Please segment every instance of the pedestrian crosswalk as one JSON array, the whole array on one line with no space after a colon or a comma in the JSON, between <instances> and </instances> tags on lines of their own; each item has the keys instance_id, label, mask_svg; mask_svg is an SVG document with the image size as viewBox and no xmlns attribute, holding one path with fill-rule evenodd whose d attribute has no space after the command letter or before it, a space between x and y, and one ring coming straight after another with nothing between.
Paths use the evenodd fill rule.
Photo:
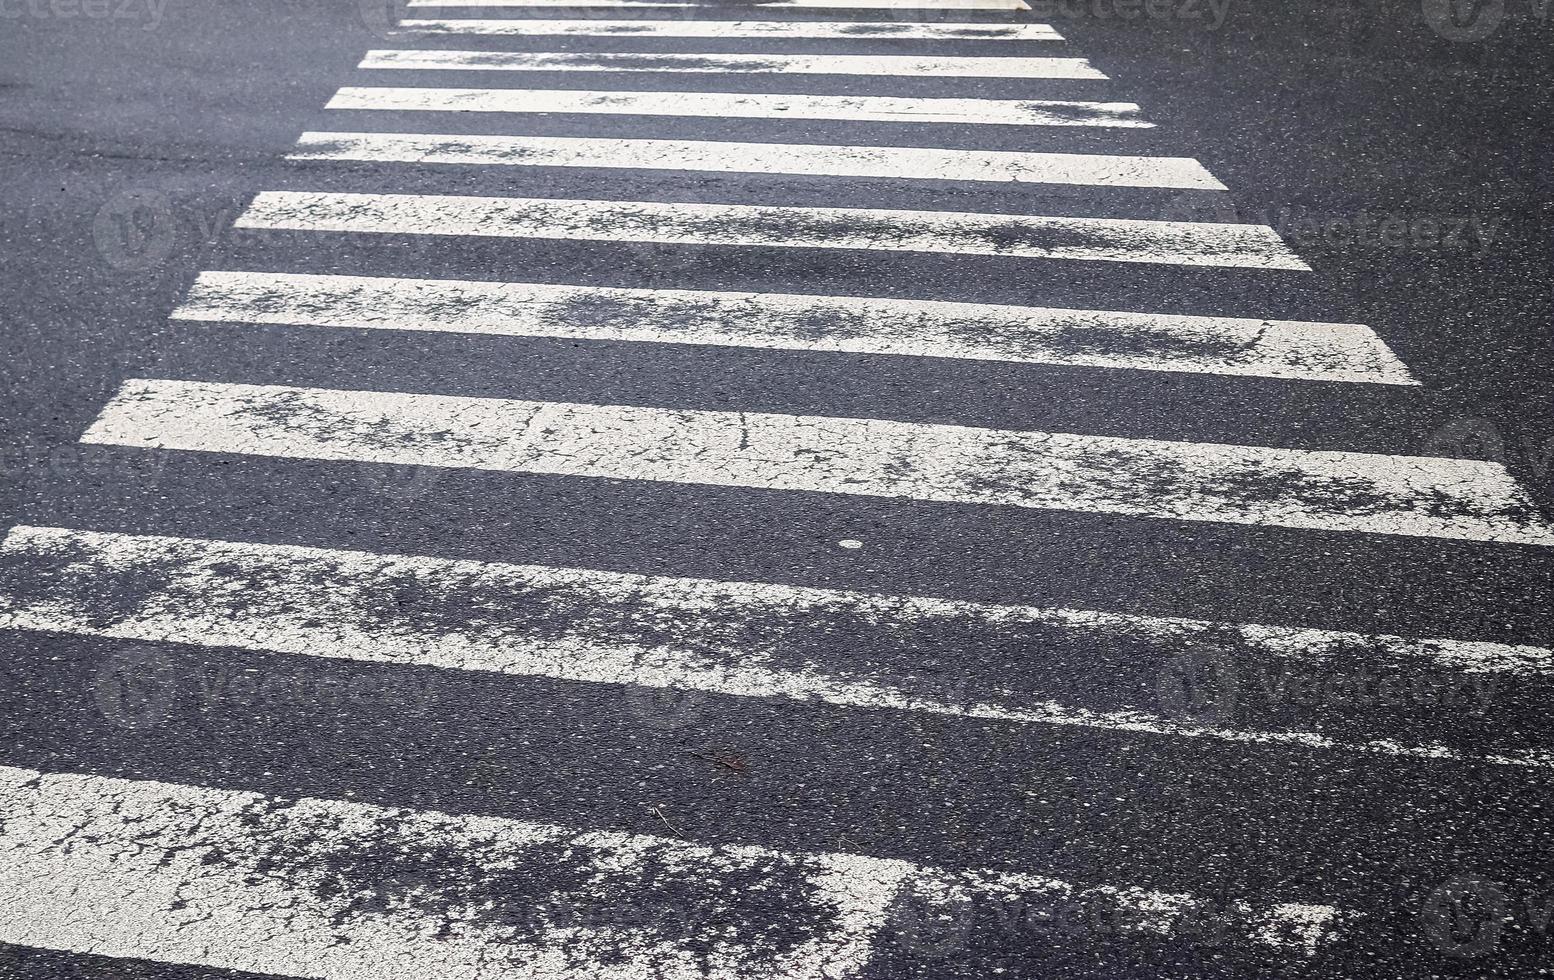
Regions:
<instances>
[{"instance_id":1,"label":"pedestrian crosswalk","mask_svg":"<svg viewBox=\"0 0 1554 980\"><path fill-rule=\"evenodd\" d=\"M327 262L240 259L200 271L170 318L236 344L265 333L278 351L340 337L338 364L267 366L264 379L168 368L124 378L81 431L81 445L222 466L414 467L589 488L610 484L785 497L817 512L873 500L1003 514L1093 515L1106 523L1323 539L1355 555L1399 545L1524 556L1554 545L1554 525L1502 462L1312 443L1292 418L1289 445L1158 437L1147 401L1105 433L964 420L952 391L916 420L849 408L778 410L738 389L692 404L679 388L659 399L470 393L458 362L434 361L431 383L350 369L363 350L423 359L432 335L480 339L498 371L524 372L533 337L575 342L583 360L681 348L706 356L811 357L845 373L876 357L900 378L945 362L968 378L1041 366L1080 393L1097 376L1348 398L1407 397L1429 386L1371 327L1331 310L1269 308L1291 290L1228 289L1212 310L1173 295L1172 282L1307 282L1317 274L1269 225L1177 218L1170 198L1234 194L1198 157L1157 152L1155 123L1053 27L1018 20L1024 0L789 0L718 8L663 0L470 0L470 16L407 17L298 139L285 185L261 187L235 223L271 244L352 242ZM296 663L576 686L626 699L645 691L801 710L1000 728L1110 765L1131 753L1241 752L1246 772L1548 774L1554 750L1532 727L1498 723L1492 697L1470 718L1367 702L1304 716L1232 703L1237 680L1337 671L1429 677L1446 689L1484 691L1554 678L1554 648L1457 632L1457 636L1141 608L1123 596L1106 608L838 586L790 568L783 581L436 553L182 527L74 526L64 519L11 526L0 542L0 631ZM200 780L32 763L0 766L0 943L289 977L540 978L960 977L953 962L922 960L926 931L1035 950L1114 942L1136 960L1204 944L1232 976L1295 973L1366 940L1369 892L1293 869L1278 844L1237 859L1268 864L1230 890L1208 869L1142 870L1150 840L1090 841L1118 870L1074 876L1034 861L922 860L862 847L697 839L654 811L666 834L573 819L403 806L243 784L227 772ZM620 259L641 244L708 256L788 254L840 268L858 252L1012 268L1004 299L892 281L775 281L769 289ZM481 276L448 272L473 256L518 246L597 248L610 272L496 257ZM571 50L575 39L740 42L722 52ZM1093 308L1062 305L1052 291L1081 268L1110 298ZM1106 807L1119 802L1101 777L1062 793ZM1056 933L1044 923L1100 915L1106 929ZM937 94L916 98L881 93L908 76ZM1003 195L997 207L959 211L968 190ZM467 73L458 88L416 83L426 71ZM588 169L586 197L546 175ZM1177 689L1208 667L1209 703ZM967 97L980 80L1009 84L1005 98ZM716 128L735 119L762 135L723 138Z\"/></svg>"}]
</instances>

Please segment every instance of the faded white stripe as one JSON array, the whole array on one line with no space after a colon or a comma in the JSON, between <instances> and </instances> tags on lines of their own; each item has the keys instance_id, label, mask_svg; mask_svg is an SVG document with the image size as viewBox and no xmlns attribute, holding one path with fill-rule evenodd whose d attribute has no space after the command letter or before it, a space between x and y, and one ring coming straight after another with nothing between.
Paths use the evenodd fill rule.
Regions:
<instances>
[{"instance_id":1,"label":"faded white stripe","mask_svg":"<svg viewBox=\"0 0 1554 980\"><path fill-rule=\"evenodd\" d=\"M1153 124L1138 118L1140 108L1136 103L1112 102L922 98L916 99L866 96L456 88L358 87L342 87L327 104L328 109L365 110L609 114L694 117L834 120L839 121L1102 127L1119 128L1153 128Z\"/></svg>"},{"instance_id":2,"label":"faded white stripe","mask_svg":"<svg viewBox=\"0 0 1554 980\"><path fill-rule=\"evenodd\" d=\"M955 56L627 53L475 51L382 49L369 51L358 67L362 69L649 72L824 74L838 75L1104 80L1108 77L1081 58L1033 57L959 57Z\"/></svg>"},{"instance_id":3,"label":"faded white stripe","mask_svg":"<svg viewBox=\"0 0 1554 980\"><path fill-rule=\"evenodd\" d=\"M1007 306L880 298L611 288L531 283L504 283L249 272L202 272L185 300L171 315L179 319L689 344L947 358L1215 374L1326 382L1417 383L1382 341L1365 325Z\"/></svg>"},{"instance_id":4,"label":"faded white stripe","mask_svg":"<svg viewBox=\"0 0 1554 980\"><path fill-rule=\"evenodd\" d=\"M648 654L646 662L722 658L732 668L771 664L801 648L808 630L847 619L863 621L893 649L957 621L989 645L1040 630L1069 634L1095 650L1135 641L1160 649L1162 659L1202 646L1243 647L1248 658L1526 677L1554 675L1554 650L1532 645L1383 634L896 595L757 582L729 581L255 543L19 525L0 540L0 554L25 559L19 589L0 588L4 627L44 628L38 623L118 630L135 621L136 639L159 639L207 634L219 645L254 647L260 642L242 619L264 620L269 636L287 638L306 627L359 636L361 649L381 649L390 634L425 634L419 650L445 649L451 637L434 631L411 604L374 600L374 590L392 591L406 574L428 585L433 596L481 597L485 648L517 650L537 642L523 631L525 619L542 624L544 645L573 651L600 646ZM137 578L160 584L139 604L121 604L112 582ZM896 675L890 685L934 690L929 677ZM842 656L827 670L842 677L853 668ZM284 651L306 653L306 643L287 641ZM662 614L670 615L676 627L668 632L658 626ZM473 624L466 617L455 625L468 638ZM613 680L636 684L642 677L627 672ZM488 665L499 662L487 651L478 660ZM817 663L805 676L827 674ZM471 608L456 600L448 608Z\"/></svg>"},{"instance_id":5,"label":"faded white stripe","mask_svg":"<svg viewBox=\"0 0 1554 980\"><path fill-rule=\"evenodd\" d=\"M0 766L0 903L0 941L26 946L327 980L467 980L654 977L663 980L745 980L755 977L831 980L854 975L889 945L912 941L924 915L972 925L973 903L1041 936L1042 923L1100 912L1122 940L1192 934L1206 922L1223 923L1227 945L1296 955L1317 953L1347 917L1331 906L1291 902L1259 907L1238 901L1224 907L1192 895L1110 884L1086 887L1029 873L942 869L854 854L786 852L746 845L700 845L672 838L311 798L285 798L215 788ZM622 895L631 896L631 914L621 914Z\"/></svg>"},{"instance_id":6,"label":"faded white stripe","mask_svg":"<svg viewBox=\"0 0 1554 980\"><path fill-rule=\"evenodd\" d=\"M413 8L444 6L473 7L565 7L588 8L608 7L697 8L708 11L731 11L744 13L770 9L798 8L963 10L970 9L1001 10L1030 10L1025 0L765 0L759 3L721 6L670 0L409 0L408 6Z\"/></svg>"},{"instance_id":7,"label":"faded white stripe","mask_svg":"<svg viewBox=\"0 0 1554 980\"><path fill-rule=\"evenodd\" d=\"M857 249L1310 271L1270 227L1261 225L920 211L588 200L263 191L237 220L236 227L305 231L441 235L711 245Z\"/></svg>"},{"instance_id":8,"label":"faded white stripe","mask_svg":"<svg viewBox=\"0 0 1554 980\"><path fill-rule=\"evenodd\" d=\"M950 672L920 662L882 662L872 650L914 650L926 635L997 648L1041 648L1054 640L1103 648L1143 641L1167 667L1173 655L1239 641L1241 655L1375 666L1401 662L1483 674L1548 674L1552 651L1534 647L1396 637L883 595L766 584L649 576L588 570L23 526L11 530L0 552L19 563L6 571L0 596L0 628L276 652L289 655L508 674L754 698L776 698L859 709L907 711L1026 724L1424 759L1551 767L1554 754L1532 748L1483 755L1389 739L1344 741L1305 731L1259 731L1178 721L1143 706L1091 711L1008 689L1009 681L965 668ZM870 639L846 656L820 638L855 623ZM121 601L128 581L135 601Z\"/></svg>"},{"instance_id":9,"label":"faded white stripe","mask_svg":"<svg viewBox=\"0 0 1554 980\"><path fill-rule=\"evenodd\" d=\"M1501 464L1481 461L1137 439L863 419L581 404L402 393L135 379L127 381L82 438L82 442L242 454L467 468L528 473L857 495L1131 515L1169 519L1541 545L1554 545L1554 531Z\"/></svg>"},{"instance_id":10,"label":"faded white stripe","mask_svg":"<svg viewBox=\"0 0 1554 980\"><path fill-rule=\"evenodd\" d=\"M540 35L738 39L820 39L989 40L1056 41L1064 38L1048 24L951 23L772 21L610 20L547 20L524 18L520 19L409 19L399 22L400 30L408 33L529 36Z\"/></svg>"},{"instance_id":11,"label":"faded white stripe","mask_svg":"<svg viewBox=\"0 0 1554 980\"><path fill-rule=\"evenodd\" d=\"M304 132L288 159L425 163L434 164L614 168L842 177L1038 183L1224 191L1228 189L1192 158L846 145L724 142L720 141L389 133Z\"/></svg>"}]
</instances>

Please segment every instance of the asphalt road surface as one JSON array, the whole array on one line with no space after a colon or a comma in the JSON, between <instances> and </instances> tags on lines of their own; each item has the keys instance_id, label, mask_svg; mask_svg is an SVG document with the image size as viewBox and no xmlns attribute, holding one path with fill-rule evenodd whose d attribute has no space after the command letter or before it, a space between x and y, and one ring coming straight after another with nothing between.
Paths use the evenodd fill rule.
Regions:
<instances>
[{"instance_id":1,"label":"asphalt road surface","mask_svg":"<svg viewBox=\"0 0 1554 980\"><path fill-rule=\"evenodd\" d=\"M0 976L34 978L878 978L1532 977L1554 972L1554 601L1554 429L1549 10L1526 0L1303 4L1225 0L790 0L756 5L498 0L467 6L314 0L0 0L0 964Z\"/></svg>"}]
</instances>

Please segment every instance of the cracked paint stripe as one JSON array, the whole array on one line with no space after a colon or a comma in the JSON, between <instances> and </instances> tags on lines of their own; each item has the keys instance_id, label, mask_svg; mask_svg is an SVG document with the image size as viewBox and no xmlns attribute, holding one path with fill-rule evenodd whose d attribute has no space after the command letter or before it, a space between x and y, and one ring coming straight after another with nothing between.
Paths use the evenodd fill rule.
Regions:
<instances>
[{"instance_id":1,"label":"cracked paint stripe","mask_svg":"<svg viewBox=\"0 0 1554 980\"><path fill-rule=\"evenodd\" d=\"M1554 752L1517 745L1479 752L1388 738L1336 739L1311 731L1250 729L1182 721L1131 706L1094 710L1058 703L965 669L946 673L930 662L883 662L862 645L848 657L809 654L814 638L845 622L861 624L882 649L911 649L919 636L967 638L980 645L1083 641L1100 648L1141 642L1163 664L1192 649L1235 650L1237 656L1348 664L1443 667L1469 674L1548 675L1552 651L1543 648L1441 639L1419 639L1066 609L1049 609L788 586L239 542L18 526L0 544L0 628L217 647L404 666L409 665L749 698L764 698L1169 738L1203 738L1246 745L1370 754L1418 760L1554 768Z\"/></svg>"},{"instance_id":2,"label":"cracked paint stripe","mask_svg":"<svg viewBox=\"0 0 1554 980\"><path fill-rule=\"evenodd\" d=\"M967 921L994 910L1034 942L1052 917L1100 913L1116 930L1111 941L1150 944L1216 927L1212 940L1243 950L1311 957L1330 941L1349 916L1328 905L1290 902L1261 906L1130 886L1082 885L1030 873L945 869L856 854L782 851L751 845L705 845L672 838L324 799L275 797L227 789L0 766L0 941L17 945L327 980L455 980L654 977L663 980L829 980L855 975L889 945L907 952L924 918ZM623 896L630 896L632 913L621 915Z\"/></svg>"},{"instance_id":3,"label":"cracked paint stripe","mask_svg":"<svg viewBox=\"0 0 1554 980\"><path fill-rule=\"evenodd\" d=\"M751 4L718 6L692 2L676 2L672 0L410 0L408 6L413 8L444 6L473 7L563 7L586 8L619 7L695 7L705 10L726 10L744 12L789 8L965 10L1030 10L1026 0L765 0Z\"/></svg>"},{"instance_id":4,"label":"cracked paint stripe","mask_svg":"<svg viewBox=\"0 0 1554 980\"><path fill-rule=\"evenodd\" d=\"M806 119L844 121L1134 128L1155 128L1140 117L1137 103L1107 102L933 98L913 99L872 96L515 89L347 86L337 90L326 109L363 110L602 114L727 118Z\"/></svg>"},{"instance_id":5,"label":"cracked paint stripe","mask_svg":"<svg viewBox=\"0 0 1554 980\"><path fill-rule=\"evenodd\" d=\"M888 22L621 20L472 19L409 19L399 22L399 33L533 36L537 35L743 39L849 39L1063 41L1063 37L1048 24L1009 24L966 22L902 23Z\"/></svg>"},{"instance_id":6,"label":"cracked paint stripe","mask_svg":"<svg viewBox=\"0 0 1554 980\"><path fill-rule=\"evenodd\" d=\"M358 67L365 69L547 71L819 74L837 75L1033 79L1104 80L1108 77L1082 58L875 55L721 54L582 52L534 52L380 49L368 51Z\"/></svg>"},{"instance_id":7,"label":"cracked paint stripe","mask_svg":"<svg viewBox=\"0 0 1554 980\"><path fill-rule=\"evenodd\" d=\"M454 135L408 133L303 132L288 159L471 165L614 168L842 177L1038 183L1091 186L1223 191L1228 189L1193 158L1178 157L950 149L882 146L728 142L720 141L529 136Z\"/></svg>"},{"instance_id":8,"label":"cracked paint stripe","mask_svg":"<svg viewBox=\"0 0 1554 980\"><path fill-rule=\"evenodd\" d=\"M853 418L663 408L131 378L81 438L83 442L140 447L810 492L1130 515L1144 517L1548 546L1554 543L1554 529L1501 464L1472 460L1141 439Z\"/></svg>"},{"instance_id":9,"label":"cracked paint stripe","mask_svg":"<svg viewBox=\"0 0 1554 980\"><path fill-rule=\"evenodd\" d=\"M1027 307L883 298L672 290L205 270L172 316L176 319L684 344L948 358L1273 378L1317 382L1417 385L1402 363L1367 325Z\"/></svg>"},{"instance_id":10,"label":"cracked paint stripe","mask_svg":"<svg viewBox=\"0 0 1554 980\"><path fill-rule=\"evenodd\" d=\"M321 232L408 234L680 244L853 249L1198 266L1310 271L1271 228L1263 225L895 210L428 195L269 191L260 193L235 223L236 227Z\"/></svg>"}]
</instances>

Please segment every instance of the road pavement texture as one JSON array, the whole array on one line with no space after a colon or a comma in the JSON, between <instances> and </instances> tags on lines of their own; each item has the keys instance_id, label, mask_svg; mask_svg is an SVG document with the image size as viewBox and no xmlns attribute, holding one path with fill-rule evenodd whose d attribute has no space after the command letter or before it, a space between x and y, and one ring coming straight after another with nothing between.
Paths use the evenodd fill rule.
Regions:
<instances>
[{"instance_id":1,"label":"road pavement texture","mask_svg":"<svg viewBox=\"0 0 1554 980\"><path fill-rule=\"evenodd\" d=\"M468 5L38 1L0 10L6 414L0 582L0 976L425 978L1527 977L1554 971L1551 449L1546 11L1436 2L1297 11L1234 1L794 0L742 6L635 0L492 0Z\"/></svg>"}]
</instances>

